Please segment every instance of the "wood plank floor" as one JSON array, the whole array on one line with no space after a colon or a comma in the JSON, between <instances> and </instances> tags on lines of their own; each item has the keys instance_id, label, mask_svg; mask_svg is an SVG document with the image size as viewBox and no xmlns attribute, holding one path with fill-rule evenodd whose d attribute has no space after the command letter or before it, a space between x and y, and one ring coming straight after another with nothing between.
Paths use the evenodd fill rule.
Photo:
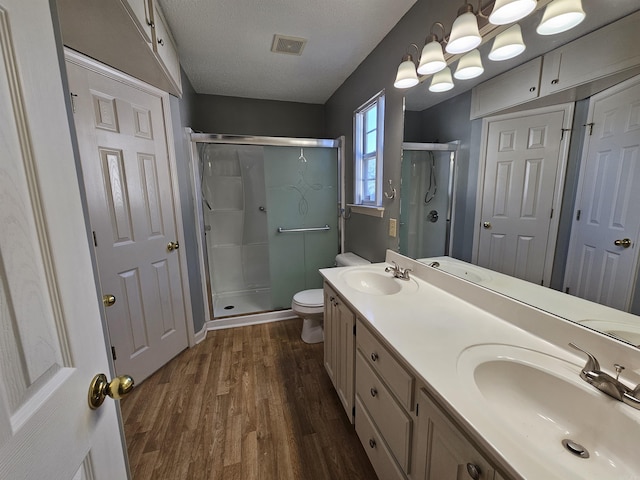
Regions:
<instances>
[{"instance_id":1,"label":"wood plank floor","mask_svg":"<svg viewBox=\"0 0 640 480\"><path fill-rule=\"evenodd\" d=\"M307 345L300 340L301 319L208 332L207 339L196 347L185 351L135 389L121 404L133 480L158 479L290 480L306 479L377 479L375 473L340 403L323 366L323 344Z\"/></svg>"}]
</instances>

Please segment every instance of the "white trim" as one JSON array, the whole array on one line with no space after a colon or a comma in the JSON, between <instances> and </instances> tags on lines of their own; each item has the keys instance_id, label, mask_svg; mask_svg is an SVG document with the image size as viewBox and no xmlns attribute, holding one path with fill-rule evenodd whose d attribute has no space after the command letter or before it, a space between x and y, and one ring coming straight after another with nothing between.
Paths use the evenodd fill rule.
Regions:
<instances>
[{"instance_id":1,"label":"white trim","mask_svg":"<svg viewBox=\"0 0 640 480\"><path fill-rule=\"evenodd\" d=\"M164 118L164 126L171 181L171 193L173 200L173 213L177 239L180 244L185 245L184 233L177 175L176 158L172 128L169 93L163 91L146 83L70 49L65 47L64 52L66 61L84 68L123 84L161 98ZM177 250L178 255L186 326L187 340L190 347L196 345L190 291L187 270L186 248Z\"/></svg>"},{"instance_id":2,"label":"white trim","mask_svg":"<svg viewBox=\"0 0 640 480\"><path fill-rule=\"evenodd\" d=\"M196 345L200 343L206 339L207 331L208 331L207 326L208 322L204 322L204 323L200 331L195 333L194 338L194 340Z\"/></svg>"},{"instance_id":3,"label":"white trim","mask_svg":"<svg viewBox=\"0 0 640 480\"><path fill-rule=\"evenodd\" d=\"M205 325L207 331L218 330L267 323L297 318L291 309L284 310L265 313L247 315L239 316L207 321Z\"/></svg>"},{"instance_id":4,"label":"white trim","mask_svg":"<svg viewBox=\"0 0 640 480\"><path fill-rule=\"evenodd\" d=\"M360 214L371 216L379 218L383 218L385 209L384 207L381 207L369 205L365 205L347 204L347 206L351 213Z\"/></svg>"},{"instance_id":5,"label":"white trim","mask_svg":"<svg viewBox=\"0 0 640 480\"><path fill-rule=\"evenodd\" d=\"M562 137L560 148L560 156L557 169L552 206L554 214L549 225L549 234L546 249L543 281L545 286L549 286L551 282L551 276L555 252L566 172L574 111L574 103L567 103L558 105L482 118L482 128L475 213L473 236L472 263L477 264L480 239L480 225L482 217L482 201L484 190L488 130L490 123L500 121L549 113L563 110L564 114L562 129L567 129L567 134Z\"/></svg>"}]
</instances>

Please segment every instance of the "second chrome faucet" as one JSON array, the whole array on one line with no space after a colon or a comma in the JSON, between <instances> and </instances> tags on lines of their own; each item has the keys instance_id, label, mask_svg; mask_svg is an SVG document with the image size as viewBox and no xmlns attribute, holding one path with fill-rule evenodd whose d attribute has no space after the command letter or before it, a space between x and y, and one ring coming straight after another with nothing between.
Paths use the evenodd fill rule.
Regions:
<instances>
[{"instance_id":1,"label":"second chrome faucet","mask_svg":"<svg viewBox=\"0 0 640 480\"><path fill-rule=\"evenodd\" d=\"M599 363L594 355L579 347L573 343L569 343L569 346L585 354L588 358L587 362L581 371L580 376L583 380L592 385L599 390L616 399L636 409L640 409L640 384L633 389L620 382L618 378L624 367L618 364L614 365L617 374L615 378L605 372L601 371Z\"/></svg>"}]
</instances>

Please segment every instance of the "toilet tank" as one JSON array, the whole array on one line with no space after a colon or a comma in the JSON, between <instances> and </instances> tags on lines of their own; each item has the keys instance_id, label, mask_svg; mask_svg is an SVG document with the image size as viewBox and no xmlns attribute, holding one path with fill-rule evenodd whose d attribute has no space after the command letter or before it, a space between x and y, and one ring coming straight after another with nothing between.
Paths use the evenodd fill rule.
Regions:
<instances>
[{"instance_id":1,"label":"toilet tank","mask_svg":"<svg viewBox=\"0 0 640 480\"><path fill-rule=\"evenodd\" d=\"M352 266L370 264L371 262L351 252L347 252L336 255L336 261L336 266L340 267L347 266Z\"/></svg>"}]
</instances>

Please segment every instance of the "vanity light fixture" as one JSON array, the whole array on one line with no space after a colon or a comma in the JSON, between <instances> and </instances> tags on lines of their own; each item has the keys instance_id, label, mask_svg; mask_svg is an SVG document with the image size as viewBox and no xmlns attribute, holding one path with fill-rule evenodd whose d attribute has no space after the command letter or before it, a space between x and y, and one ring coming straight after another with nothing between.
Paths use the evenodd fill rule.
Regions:
<instances>
[{"instance_id":1,"label":"vanity light fixture","mask_svg":"<svg viewBox=\"0 0 640 480\"><path fill-rule=\"evenodd\" d=\"M585 17L585 13L583 9L581 0L554 0L547 5L541 21L536 30L539 35L550 35L560 33L568 30L576 26L583 21Z\"/></svg>"},{"instance_id":2,"label":"vanity light fixture","mask_svg":"<svg viewBox=\"0 0 640 480\"><path fill-rule=\"evenodd\" d=\"M445 67L444 69L434 74L432 78L431 83L429 87L429 91L434 92L444 92L450 90L454 87L451 71L449 67Z\"/></svg>"},{"instance_id":3,"label":"vanity light fixture","mask_svg":"<svg viewBox=\"0 0 640 480\"><path fill-rule=\"evenodd\" d=\"M484 71L481 58L480 53L476 48L460 58L457 68L453 76L457 79L465 80L466 79L471 79L480 76Z\"/></svg>"},{"instance_id":4,"label":"vanity light fixture","mask_svg":"<svg viewBox=\"0 0 640 480\"><path fill-rule=\"evenodd\" d=\"M445 49L449 54L458 54L465 53L479 46L482 40L479 30L477 18L473 10L473 6L465 2L465 3L458 11L458 15L453 24L450 36Z\"/></svg>"},{"instance_id":5,"label":"vanity light fixture","mask_svg":"<svg viewBox=\"0 0 640 480\"><path fill-rule=\"evenodd\" d=\"M516 57L525 51L526 47L524 43L520 26L515 24L495 37L490 53L488 55L488 59L495 61L501 61Z\"/></svg>"},{"instance_id":6,"label":"vanity light fixture","mask_svg":"<svg viewBox=\"0 0 640 480\"><path fill-rule=\"evenodd\" d=\"M433 26L439 26L443 32L443 41L445 34L445 29L443 24L439 22L435 22L432 26L430 32L425 41L417 71L418 74L423 75L433 74L445 68L447 64L446 63L441 43L438 38L433 32Z\"/></svg>"},{"instance_id":7,"label":"vanity light fixture","mask_svg":"<svg viewBox=\"0 0 640 480\"><path fill-rule=\"evenodd\" d=\"M412 55L408 53L402 57L402 61L399 66L394 84L394 87L401 89L411 88L419 83L416 71L416 67Z\"/></svg>"},{"instance_id":8,"label":"vanity light fixture","mask_svg":"<svg viewBox=\"0 0 640 480\"><path fill-rule=\"evenodd\" d=\"M504 25L515 22L529 15L535 8L537 4L537 0L496 0L492 12L488 17L489 22L495 25Z\"/></svg>"}]
</instances>

